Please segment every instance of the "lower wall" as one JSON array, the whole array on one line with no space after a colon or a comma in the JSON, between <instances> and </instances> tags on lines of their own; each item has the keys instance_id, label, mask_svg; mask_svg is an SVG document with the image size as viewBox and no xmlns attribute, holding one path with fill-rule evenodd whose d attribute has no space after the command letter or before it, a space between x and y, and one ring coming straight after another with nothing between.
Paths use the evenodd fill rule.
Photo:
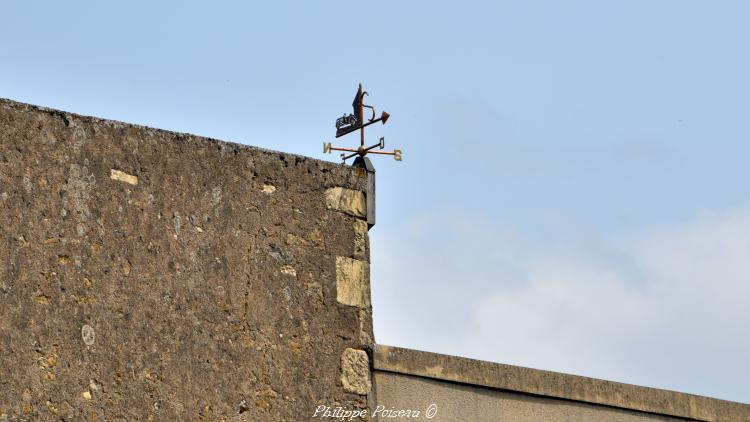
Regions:
<instances>
[{"instance_id":1,"label":"lower wall","mask_svg":"<svg viewBox=\"0 0 750 422\"><path fill-rule=\"evenodd\" d=\"M375 345L374 350L374 373L375 405L372 410L383 420L416 420L412 417L390 418L408 410L420 411L418 418L428 419L427 411L436 412L430 420L453 421L460 420L483 421L660 421L687 420L710 421L750 421L750 405L683 393L566 374L387 346Z\"/></svg>"},{"instance_id":2,"label":"lower wall","mask_svg":"<svg viewBox=\"0 0 750 422\"><path fill-rule=\"evenodd\" d=\"M389 417L391 411L406 410L417 410L421 413L417 420L427 420L428 412L435 412L433 421L464 421L487 422L508 421L521 422L568 421L573 422L588 421L629 422L662 421L679 421L684 419L668 417L577 402L522 394L468 385L382 371L374 371L374 382L377 405L374 409L381 420L398 420ZM402 420L415 420L403 416Z\"/></svg>"}]
</instances>

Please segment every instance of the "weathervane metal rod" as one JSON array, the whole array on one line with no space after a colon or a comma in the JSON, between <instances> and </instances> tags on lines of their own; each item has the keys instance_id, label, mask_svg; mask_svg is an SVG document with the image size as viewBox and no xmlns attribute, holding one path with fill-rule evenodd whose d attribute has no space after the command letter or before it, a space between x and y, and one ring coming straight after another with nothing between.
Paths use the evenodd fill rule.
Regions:
<instances>
[{"instance_id":1,"label":"weathervane metal rod","mask_svg":"<svg viewBox=\"0 0 750 422\"><path fill-rule=\"evenodd\" d=\"M343 161L345 161L350 158L354 158L352 157L359 155L358 153L353 153L347 156L343 156L345 155L343 153L342 156Z\"/></svg>"},{"instance_id":2,"label":"weathervane metal rod","mask_svg":"<svg viewBox=\"0 0 750 422\"><path fill-rule=\"evenodd\" d=\"M393 151L368 151L368 153L374 154L391 155L395 155L397 154L395 150Z\"/></svg>"},{"instance_id":3,"label":"weathervane metal rod","mask_svg":"<svg viewBox=\"0 0 750 422\"><path fill-rule=\"evenodd\" d=\"M353 152L359 152L359 150L357 149L346 148L330 147L330 150L340 151Z\"/></svg>"}]
</instances>

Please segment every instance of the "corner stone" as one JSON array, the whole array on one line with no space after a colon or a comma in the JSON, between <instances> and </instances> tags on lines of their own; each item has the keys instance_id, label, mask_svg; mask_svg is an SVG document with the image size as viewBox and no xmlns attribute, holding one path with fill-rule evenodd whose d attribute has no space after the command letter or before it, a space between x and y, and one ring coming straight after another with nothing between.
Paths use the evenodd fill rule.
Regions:
<instances>
[{"instance_id":1,"label":"corner stone","mask_svg":"<svg viewBox=\"0 0 750 422\"><path fill-rule=\"evenodd\" d=\"M370 392L371 388L369 360L365 351L350 348L346 348L341 357L341 379L344 390L348 392L362 395L366 395Z\"/></svg>"},{"instance_id":2,"label":"corner stone","mask_svg":"<svg viewBox=\"0 0 750 422\"><path fill-rule=\"evenodd\" d=\"M342 304L364 308L370 306L369 277L369 264L366 262L340 256L336 258L336 279L337 301Z\"/></svg>"},{"instance_id":3,"label":"corner stone","mask_svg":"<svg viewBox=\"0 0 750 422\"><path fill-rule=\"evenodd\" d=\"M331 210L341 211L356 217L366 217L367 214L365 196L363 192L341 187L334 187L326 190L325 197L326 207Z\"/></svg>"},{"instance_id":4,"label":"corner stone","mask_svg":"<svg viewBox=\"0 0 750 422\"><path fill-rule=\"evenodd\" d=\"M366 250L367 241L368 233L368 225L366 221L362 220L355 220L354 225L354 251L353 255L355 258L362 259L367 257Z\"/></svg>"}]
</instances>

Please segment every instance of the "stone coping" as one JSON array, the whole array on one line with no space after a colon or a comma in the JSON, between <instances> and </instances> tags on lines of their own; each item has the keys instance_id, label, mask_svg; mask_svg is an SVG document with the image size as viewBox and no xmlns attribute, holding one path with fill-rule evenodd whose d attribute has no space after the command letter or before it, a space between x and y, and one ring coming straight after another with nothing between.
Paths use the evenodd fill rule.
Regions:
<instances>
[{"instance_id":1,"label":"stone coping","mask_svg":"<svg viewBox=\"0 0 750 422\"><path fill-rule=\"evenodd\" d=\"M146 133L169 135L180 138L181 141L198 145L207 145L216 146L228 150L233 149L271 154L279 154L291 158L310 161L319 166L350 171L351 167L344 163L339 163L292 153L279 151L238 142L222 140L210 137L152 127L134 123L129 123L116 120L96 117L17 101L0 97L0 107L10 109L31 112L40 112L61 117L66 120L73 118L81 119L89 124L107 126L115 128L132 128L142 130Z\"/></svg>"},{"instance_id":2,"label":"stone coping","mask_svg":"<svg viewBox=\"0 0 750 422\"><path fill-rule=\"evenodd\" d=\"M373 351L375 370L391 372L529 394L588 403L704 421L750 421L750 405L678 392L609 381L586 377L509 365L376 344Z\"/></svg>"}]
</instances>

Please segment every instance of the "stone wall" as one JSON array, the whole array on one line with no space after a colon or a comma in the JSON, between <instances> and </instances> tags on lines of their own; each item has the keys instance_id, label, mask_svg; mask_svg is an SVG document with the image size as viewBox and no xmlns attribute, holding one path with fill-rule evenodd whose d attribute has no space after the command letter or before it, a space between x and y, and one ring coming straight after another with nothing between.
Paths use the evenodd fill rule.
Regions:
<instances>
[{"instance_id":1,"label":"stone wall","mask_svg":"<svg viewBox=\"0 0 750 422\"><path fill-rule=\"evenodd\" d=\"M370 369L372 333L364 175L356 169L297 156L0 100L0 420L305 420L320 403L366 410L371 388Z\"/></svg>"}]
</instances>

